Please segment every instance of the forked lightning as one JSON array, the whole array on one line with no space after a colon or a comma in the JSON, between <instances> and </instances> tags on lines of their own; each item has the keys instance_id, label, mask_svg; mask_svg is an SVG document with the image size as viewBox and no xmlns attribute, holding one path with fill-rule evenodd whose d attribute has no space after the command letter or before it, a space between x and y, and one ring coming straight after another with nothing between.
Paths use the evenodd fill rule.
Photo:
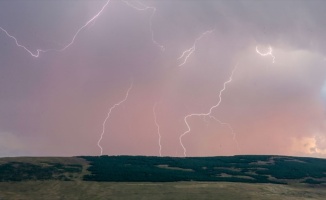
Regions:
<instances>
[{"instance_id":1,"label":"forked lightning","mask_svg":"<svg viewBox=\"0 0 326 200\"><path fill-rule=\"evenodd\" d=\"M218 103L212 106L207 113L193 113L186 116L185 115L184 121L187 127L187 129L179 138L180 145L182 146L184 152L184 156L188 156L186 154L186 149L182 141L182 138L191 131L191 128L188 122L188 120L189 118L197 116L198 117L209 117L215 120L221 124L223 125L227 125L230 129L231 130L234 137L235 139L235 134L232 127L227 123L224 123L216 119L212 114L213 109L217 108L221 103L222 101L222 94L226 89L226 85L231 82L232 82L232 78L237 66L235 66L235 67L232 71L230 78L225 82L224 82L222 90L220 90L219 95L219 99Z\"/></svg>"},{"instance_id":2,"label":"forked lightning","mask_svg":"<svg viewBox=\"0 0 326 200\"><path fill-rule=\"evenodd\" d=\"M60 49L46 49L48 50L37 49L35 53L34 53L26 47L18 42L18 41L15 37L8 33L4 28L0 27L0 30L4 32L6 35L14 40L17 46L22 48L26 51L32 56L36 58L40 56L40 53L43 53L51 51L58 51L60 52L65 50L71 46L74 42L79 33L85 28L92 22L100 16L100 15L107 6L109 4L110 0L108 0L102 7L98 13L89 20L81 27L77 30L77 31L73 36L70 42Z\"/></svg>"}]
</instances>

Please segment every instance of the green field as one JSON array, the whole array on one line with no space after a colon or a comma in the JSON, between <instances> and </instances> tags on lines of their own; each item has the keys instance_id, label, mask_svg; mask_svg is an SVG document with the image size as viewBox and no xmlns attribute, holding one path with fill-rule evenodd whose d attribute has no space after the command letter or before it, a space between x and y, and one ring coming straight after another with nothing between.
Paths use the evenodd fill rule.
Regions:
<instances>
[{"instance_id":1,"label":"green field","mask_svg":"<svg viewBox=\"0 0 326 200\"><path fill-rule=\"evenodd\" d=\"M82 157L34 157L0 158L0 200L7 199L140 199L275 199L326 199L326 159L277 156L247 156L182 158L162 157L128 156L107 156L95 157L86 156Z\"/></svg>"}]
</instances>

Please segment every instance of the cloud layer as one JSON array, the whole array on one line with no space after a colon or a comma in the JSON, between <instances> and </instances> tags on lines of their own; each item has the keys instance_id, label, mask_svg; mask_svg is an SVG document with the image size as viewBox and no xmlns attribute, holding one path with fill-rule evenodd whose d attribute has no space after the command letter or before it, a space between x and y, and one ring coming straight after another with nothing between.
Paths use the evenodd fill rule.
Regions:
<instances>
[{"instance_id":1,"label":"cloud layer","mask_svg":"<svg viewBox=\"0 0 326 200\"><path fill-rule=\"evenodd\" d=\"M238 66L232 81L223 94L221 105L211 113L221 121L231 124L236 134L235 138L227 127L206 118L196 117L190 119L191 132L182 138L189 156L204 156L246 154L273 154L326 157L325 134L325 103L326 59L325 55L326 15L323 9L326 5L325 1L185 1L153 1L143 1L142 3L157 9L153 15L153 9L138 10L121 1L111 1L102 14L78 35L74 44L63 52L50 52L42 54L39 58L32 58L24 49L17 47L12 39L0 31L0 139L1 156L30 155L97 155L101 152L97 145L102 129L102 124L110 107L123 99L132 78L135 83L126 102L114 110L106 126L106 132L101 143L105 154L159 155L158 137L152 109L155 103L159 101L156 111L162 137L162 155L183 156L183 150L179 142L179 136L187 129L183 118L190 113L208 112L209 108L217 103L219 93L234 67ZM43 2L31 1L0 1L0 26L16 37L24 45L30 49L59 49L70 41L75 32L100 10L107 1L59 1ZM195 49L185 64L179 67L181 54L195 44ZM275 63L271 56L260 56L256 51L257 46L261 52L267 52L272 47ZM213 31L195 42L200 35L209 30ZM164 46L166 51L162 51L155 42ZM130 1L133 6L143 6L134 3Z\"/></svg>"}]
</instances>

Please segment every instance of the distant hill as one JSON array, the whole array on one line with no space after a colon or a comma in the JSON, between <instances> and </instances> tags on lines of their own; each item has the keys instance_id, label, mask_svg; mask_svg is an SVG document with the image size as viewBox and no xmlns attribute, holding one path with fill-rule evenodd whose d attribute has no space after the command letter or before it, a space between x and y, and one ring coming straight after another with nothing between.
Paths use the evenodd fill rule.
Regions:
<instances>
[{"instance_id":1,"label":"distant hill","mask_svg":"<svg viewBox=\"0 0 326 200\"><path fill-rule=\"evenodd\" d=\"M241 156L219 157L191 157L185 158L163 157L129 156L102 156L98 157L90 156L59 158L52 157L46 158L34 158L30 157L10 158L0 158L0 182L11 182L20 181L43 180L80 181L113 182L170 182L183 181L228 182L261 183L286 184L291 183L306 183L311 184L326 185L326 159L278 156L264 156L242 155Z\"/></svg>"},{"instance_id":2,"label":"distant hill","mask_svg":"<svg viewBox=\"0 0 326 200\"><path fill-rule=\"evenodd\" d=\"M326 159L294 157L274 156L257 156L245 155L243 156L219 157L192 157L184 158L162 157L126 156L112 156L90 157L81 157L87 160L91 164L88 170L92 173L84 176L84 180L89 181L105 181L128 182L162 182L185 181L214 181L233 182L256 183L271 183L280 184L295 183L326 184Z\"/></svg>"}]
</instances>

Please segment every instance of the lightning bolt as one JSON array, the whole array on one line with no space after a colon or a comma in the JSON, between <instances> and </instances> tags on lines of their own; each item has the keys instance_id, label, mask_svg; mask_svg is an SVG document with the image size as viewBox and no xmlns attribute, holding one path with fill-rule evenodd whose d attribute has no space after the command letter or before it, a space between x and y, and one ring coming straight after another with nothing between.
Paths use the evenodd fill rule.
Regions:
<instances>
[{"instance_id":1,"label":"lightning bolt","mask_svg":"<svg viewBox=\"0 0 326 200\"><path fill-rule=\"evenodd\" d=\"M102 7L98 13L86 22L83 26L79 28L73 36L70 42L60 49L46 49L48 50L37 49L35 53L34 53L26 47L18 42L17 38L16 38L12 35L6 30L4 28L0 27L0 30L4 32L7 36L13 39L18 47L22 48L26 51L33 57L38 58L40 55L40 53L43 53L51 51L56 51L60 52L65 50L71 46L74 42L76 38L82 30L86 28L89 24L98 18L103 11L107 6L111 0L108 0Z\"/></svg>"},{"instance_id":2,"label":"lightning bolt","mask_svg":"<svg viewBox=\"0 0 326 200\"><path fill-rule=\"evenodd\" d=\"M135 2L139 5L132 4L128 1L124 0L122 0L125 4L132 8L137 10L140 11L152 10L152 13L149 20L149 27L151 35L151 39L154 44L163 51L165 50L165 47L161 44L155 40L154 33L152 26L152 24L153 18L156 12L156 8L154 7L148 6L138 1L132 1Z\"/></svg>"},{"instance_id":3,"label":"lightning bolt","mask_svg":"<svg viewBox=\"0 0 326 200\"><path fill-rule=\"evenodd\" d=\"M212 119L222 125L227 126L230 131L231 132L233 136L233 139L236 143L238 151L239 149L239 145L236 137L236 133L235 133L233 128L229 123L223 122L216 118L216 117L209 115L211 116L207 116L205 115L203 119L208 127L209 123L211 122L207 120L207 117L209 117L209 119Z\"/></svg>"},{"instance_id":4,"label":"lightning bolt","mask_svg":"<svg viewBox=\"0 0 326 200\"><path fill-rule=\"evenodd\" d=\"M110 117L112 112L115 108L119 106L126 101L129 95L129 93L133 86L133 81L132 81L129 88L128 89L124 98L124 99L119 102L115 104L111 107L110 108L104 121L102 125L102 132L100 136L100 138L97 143L97 144L100 149L100 155L103 155L103 149L101 145L100 144L100 143L103 138L105 131L105 126L107 121Z\"/></svg>"},{"instance_id":5,"label":"lightning bolt","mask_svg":"<svg viewBox=\"0 0 326 200\"><path fill-rule=\"evenodd\" d=\"M195 52L196 48L196 43L200 40L206 35L211 33L215 30L209 30L204 32L194 41L194 42L193 46L190 48L184 51L180 57L177 59L179 60L183 59L183 63L182 61L180 65L179 63L179 67L185 64L186 64L187 61L190 56L191 55Z\"/></svg>"},{"instance_id":6,"label":"lightning bolt","mask_svg":"<svg viewBox=\"0 0 326 200\"><path fill-rule=\"evenodd\" d=\"M157 128L157 132L159 139L158 137L159 151L159 155L162 156L161 150L162 152L161 140L160 127L157 121L156 112L157 102L156 102L153 107L153 109L154 121Z\"/></svg>"},{"instance_id":7,"label":"lightning bolt","mask_svg":"<svg viewBox=\"0 0 326 200\"><path fill-rule=\"evenodd\" d=\"M187 130L179 137L179 141L182 147L184 152L184 156L186 156L186 149L182 142L182 138L191 131L191 128L188 122L188 120L189 118L197 116L198 117L207 117L207 116L215 120L221 124L223 125L227 125L233 133L235 139L235 134L232 127L228 123L224 123L216 119L212 114L213 109L217 108L221 103L222 101L222 95L223 93L226 89L226 85L232 82L232 78L235 71L237 67L237 65L236 65L231 74L228 80L224 82L223 87L220 91L219 94L219 100L216 104L211 107L207 113L193 113L186 116L185 115L184 121L187 127Z\"/></svg>"},{"instance_id":8,"label":"lightning bolt","mask_svg":"<svg viewBox=\"0 0 326 200\"><path fill-rule=\"evenodd\" d=\"M235 141L238 151L239 149L239 144L236 137L236 134L233 128L229 123L223 122L218 119L215 117L210 115L209 117L217 122L222 125L227 126L233 136L233 140Z\"/></svg>"},{"instance_id":9,"label":"lightning bolt","mask_svg":"<svg viewBox=\"0 0 326 200\"><path fill-rule=\"evenodd\" d=\"M271 56L273 59L272 63L275 63L275 57L272 53L273 50L271 46L268 47L268 51L269 50L267 53L263 53L258 50L258 46L256 46L256 52L260 55L264 57L265 56Z\"/></svg>"},{"instance_id":10,"label":"lightning bolt","mask_svg":"<svg viewBox=\"0 0 326 200\"><path fill-rule=\"evenodd\" d=\"M37 49L36 52L37 53L34 53L24 46L20 44L16 38L10 34L9 35L8 31L1 27L0 26L0 30L4 32L7 36L13 39L18 47L22 48L26 51L32 56L35 57L39 57L40 53L43 52L47 52L48 50Z\"/></svg>"}]
</instances>

